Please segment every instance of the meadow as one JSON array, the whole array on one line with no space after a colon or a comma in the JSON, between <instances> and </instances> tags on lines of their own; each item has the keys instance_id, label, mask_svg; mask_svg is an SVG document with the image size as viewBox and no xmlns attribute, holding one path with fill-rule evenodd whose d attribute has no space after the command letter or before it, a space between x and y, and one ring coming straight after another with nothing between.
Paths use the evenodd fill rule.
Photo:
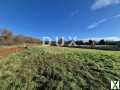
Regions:
<instances>
[{"instance_id":1,"label":"meadow","mask_svg":"<svg viewBox=\"0 0 120 90\"><path fill-rule=\"evenodd\" d=\"M113 80L120 80L120 51L107 51L91 49L68 48L60 47L50 47L38 46L34 46L30 48L29 48L17 53L10 54L7 56L1 58L0 61L0 90L109 90L110 88L110 81Z\"/></svg>"}]
</instances>

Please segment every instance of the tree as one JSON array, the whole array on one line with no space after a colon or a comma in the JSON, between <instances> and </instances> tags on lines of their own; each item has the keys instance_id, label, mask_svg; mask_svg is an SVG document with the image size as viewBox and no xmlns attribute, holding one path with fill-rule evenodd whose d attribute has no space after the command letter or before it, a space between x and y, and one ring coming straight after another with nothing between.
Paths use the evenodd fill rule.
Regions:
<instances>
[{"instance_id":1,"label":"tree","mask_svg":"<svg viewBox=\"0 0 120 90\"><path fill-rule=\"evenodd\" d=\"M117 44L118 47L120 47L120 41L118 41Z\"/></svg>"},{"instance_id":2,"label":"tree","mask_svg":"<svg viewBox=\"0 0 120 90\"><path fill-rule=\"evenodd\" d=\"M1 44L7 44L8 45L13 43L13 34L10 30L6 29L0 29L0 37L2 38L1 42L3 43Z\"/></svg>"},{"instance_id":3,"label":"tree","mask_svg":"<svg viewBox=\"0 0 120 90\"><path fill-rule=\"evenodd\" d=\"M81 40L79 40L75 42L77 43L75 44L79 45L83 45L85 43Z\"/></svg>"},{"instance_id":4,"label":"tree","mask_svg":"<svg viewBox=\"0 0 120 90\"><path fill-rule=\"evenodd\" d=\"M99 45L105 45L105 40L103 39L99 41Z\"/></svg>"},{"instance_id":5,"label":"tree","mask_svg":"<svg viewBox=\"0 0 120 90\"><path fill-rule=\"evenodd\" d=\"M15 37L15 42L18 43L23 43L21 44L25 43L24 37L25 36L19 35Z\"/></svg>"},{"instance_id":6,"label":"tree","mask_svg":"<svg viewBox=\"0 0 120 90\"><path fill-rule=\"evenodd\" d=\"M89 40L89 45L93 45L93 41L91 40Z\"/></svg>"}]
</instances>

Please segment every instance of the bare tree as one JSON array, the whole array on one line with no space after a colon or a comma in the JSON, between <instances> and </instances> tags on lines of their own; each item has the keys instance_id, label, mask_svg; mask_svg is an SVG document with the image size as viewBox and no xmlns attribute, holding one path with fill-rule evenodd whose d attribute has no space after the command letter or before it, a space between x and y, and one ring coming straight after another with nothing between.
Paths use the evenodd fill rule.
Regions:
<instances>
[{"instance_id":1,"label":"bare tree","mask_svg":"<svg viewBox=\"0 0 120 90\"><path fill-rule=\"evenodd\" d=\"M6 29L0 29L0 35L2 39L1 43L2 42L4 44L12 44L13 42L13 34L10 30Z\"/></svg>"}]
</instances>

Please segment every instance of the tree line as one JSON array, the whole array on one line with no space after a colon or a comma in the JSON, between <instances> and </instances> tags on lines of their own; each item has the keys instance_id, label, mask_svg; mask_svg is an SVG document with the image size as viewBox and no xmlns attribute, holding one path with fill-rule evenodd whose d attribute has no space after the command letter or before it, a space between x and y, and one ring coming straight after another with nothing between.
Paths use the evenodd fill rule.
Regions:
<instances>
[{"instance_id":1,"label":"tree line","mask_svg":"<svg viewBox=\"0 0 120 90\"><path fill-rule=\"evenodd\" d=\"M58 38L60 39L57 41L58 44L59 42L59 45L62 45L64 41L64 45L62 46L70 46L68 45L72 42L74 42L74 45L80 46L81 45L87 45L91 46L100 45L109 45L120 46L120 41L114 41L110 40L112 41L108 40L104 40L104 39L97 41L93 40L83 41L85 40L81 40L71 41L73 40L66 41L62 38ZM54 45L55 47L56 44L56 41L52 41L52 45Z\"/></svg>"},{"instance_id":2,"label":"tree line","mask_svg":"<svg viewBox=\"0 0 120 90\"><path fill-rule=\"evenodd\" d=\"M41 41L38 39L32 37L20 35L14 35L13 32L9 31L11 30L5 29L0 29L0 45L9 45L22 44L26 43L31 44L41 44Z\"/></svg>"},{"instance_id":3,"label":"tree line","mask_svg":"<svg viewBox=\"0 0 120 90\"><path fill-rule=\"evenodd\" d=\"M9 45L22 44L26 43L31 44L42 44L43 41L39 39L34 38L29 36L18 35L14 35L14 33L7 29L0 29L0 45ZM74 43L79 46L80 45L87 45L91 46L100 45L110 45L119 46L120 48L120 41L110 41L102 39L102 40L99 41L91 40L86 41L80 40L73 41ZM68 46L72 41L73 40L65 41L64 40L62 39L64 38L59 38L57 42L58 42L59 46L61 44L63 44L63 41L64 41L64 45L64 46ZM56 41L52 41L51 45L54 46L56 46Z\"/></svg>"}]
</instances>

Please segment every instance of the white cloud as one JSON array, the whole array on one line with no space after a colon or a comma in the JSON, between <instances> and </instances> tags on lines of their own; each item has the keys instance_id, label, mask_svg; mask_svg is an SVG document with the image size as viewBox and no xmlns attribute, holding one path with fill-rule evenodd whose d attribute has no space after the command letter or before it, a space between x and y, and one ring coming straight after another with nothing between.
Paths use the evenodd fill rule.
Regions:
<instances>
[{"instance_id":1,"label":"white cloud","mask_svg":"<svg viewBox=\"0 0 120 90\"><path fill-rule=\"evenodd\" d=\"M107 19L102 19L88 26L88 29L93 29L100 25L101 24L109 20Z\"/></svg>"},{"instance_id":2,"label":"white cloud","mask_svg":"<svg viewBox=\"0 0 120 90\"><path fill-rule=\"evenodd\" d=\"M120 18L120 14L117 14L109 18L105 18L98 21L92 24L87 27L89 29L93 29L106 22L109 21Z\"/></svg>"},{"instance_id":3,"label":"white cloud","mask_svg":"<svg viewBox=\"0 0 120 90\"><path fill-rule=\"evenodd\" d=\"M120 18L120 14L116 14L118 15L113 16L113 18Z\"/></svg>"},{"instance_id":4,"label":"white cloud","mask_svg":"<svg viewBox=\"0 0 120 90\"><path fill-rule=\"evenodd\" d=\"M91 9L94 10L102 8L108 6L113 5L120 4L120 0L95 0L95 1L92 6Z\"/></svg>"}]
</instances>

